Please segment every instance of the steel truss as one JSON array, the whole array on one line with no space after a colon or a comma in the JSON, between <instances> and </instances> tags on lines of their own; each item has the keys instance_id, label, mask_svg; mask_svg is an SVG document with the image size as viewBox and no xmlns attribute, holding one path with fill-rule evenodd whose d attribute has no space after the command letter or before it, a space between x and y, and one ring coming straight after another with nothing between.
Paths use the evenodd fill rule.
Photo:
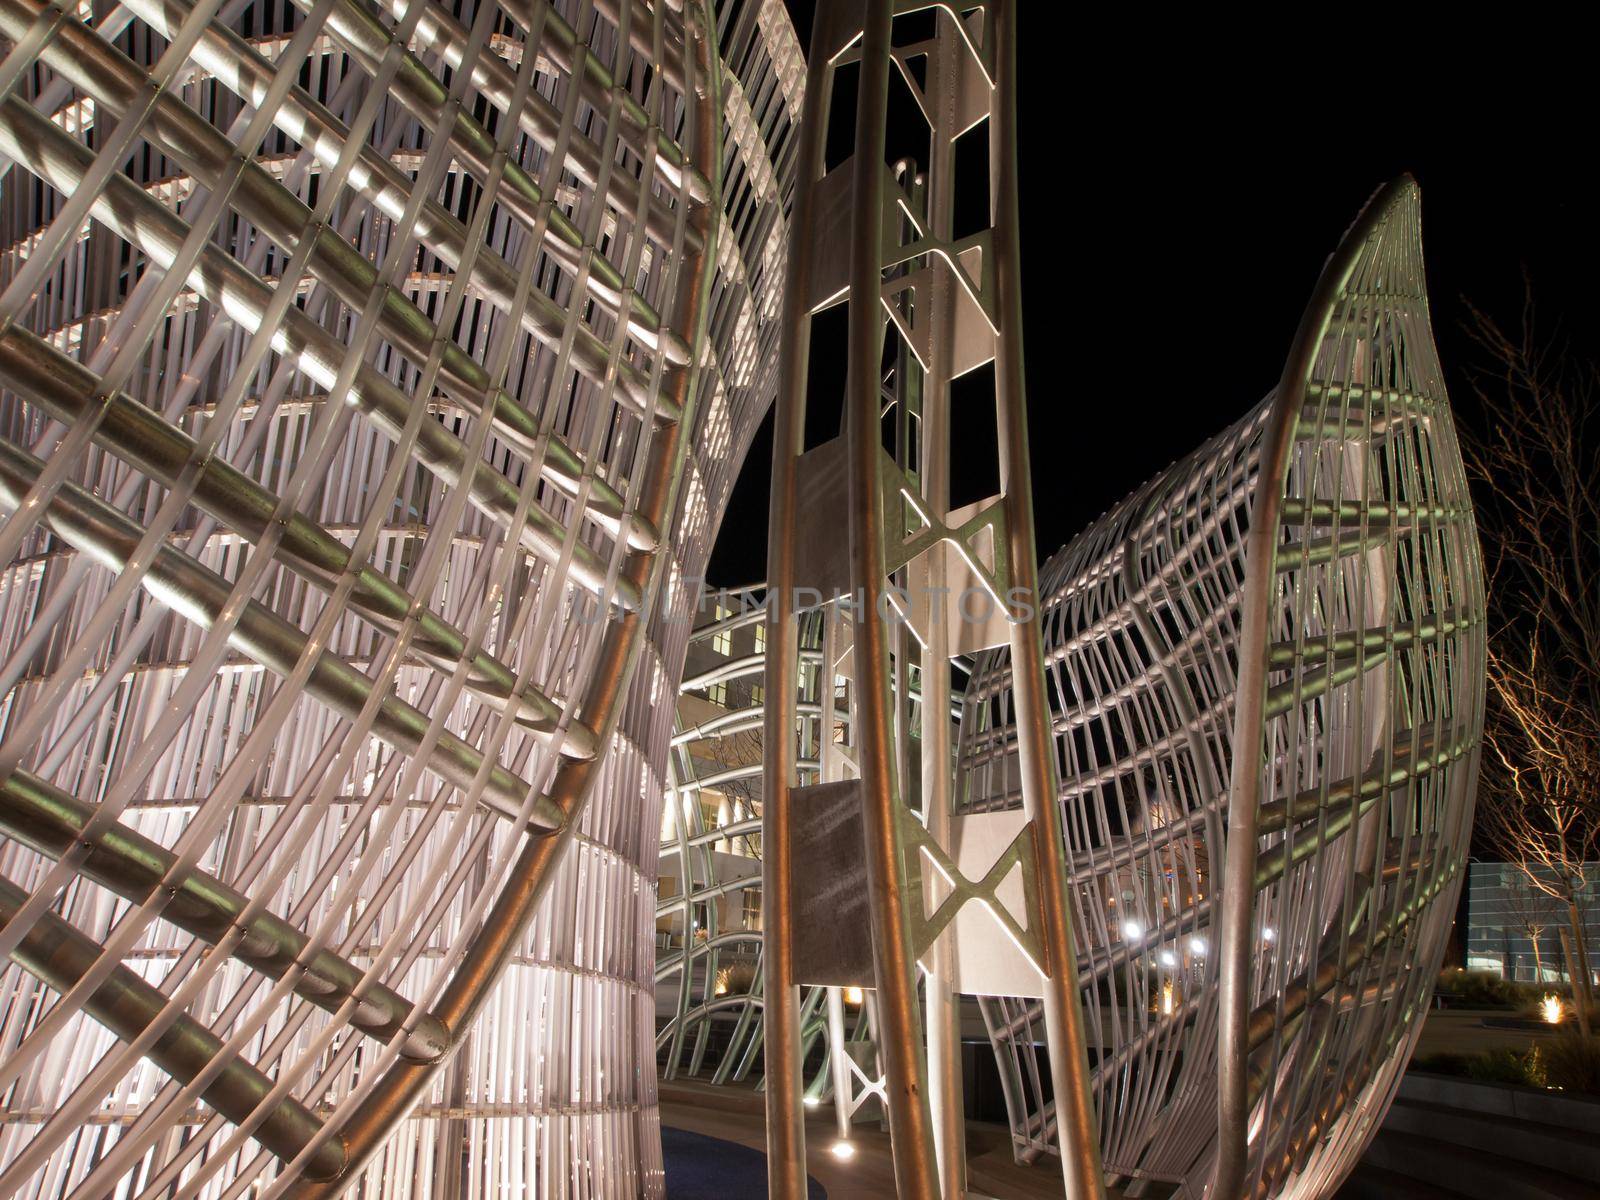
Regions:
<instances>
[{"instance_id":1,"label":"steel truss","mask_svg":"<svg viewBox=\"0 0 1600 1200\"><path fill-rule=\"evenodd\" d=\"M688 621L685 578L701 571L738 464L769 398L801 62L780 3L301 1L146 0L76 6L3 0L0 69L0 385L0 951L5 952L0 1193L329 1196L357 1184L391 1194L659 1195L649 958L656 821Z\"/></svg>"},{"instance_id":2,"label":"steel truss","mask_svg":"<svg viewBox=\"0 0 1600 1200\"><path fill-rule=\"evenodd\" d=\"M1418 1034L1452 919L1469 842L1483 709L1485 591L1466 481L1428 322L1416 185L1404 179L1379 191L1329 261L1303 320L1277 389L1241 421L1115 507L1044 567L1045 651L1072 886L1076 951L1104 1163L1137 1196L1154 1180L1180 1184L1185 1196L1331 1196L1376 1131ZM980 657L967 692L960 746L961 807L1000 810L1018 804L1017 723L1008 655ZM1056 1113L1039 1102L1036 1005L994 997L983 1004L1002 1067L1019 1154L1054 1150Z\"/></svg>"},{"instance_id":3,"label":"steel truss","mask_svg":"<svg viewBox=\"0 0 1600 1200\"><path fill-rule=\"evenodd\" d=\"M965 1194L955 927L982 906L999 915L1042 993L1054 1089L1070 1118L1062 1164L1068 1195L1089 1196L1101 1191L1077 988L1066 971L1073 943L1040 639L1022 373L1016 209L1015 5L998 3L951 6L880 2L819 5L812 39L781 353L772 493L763 797L764 1025L770 1194L781 1198L805 1195L801 984L855 982L873 986L898 1191L909 1198ZM1036 670L1020 673L1022 793L1028 822L1011 833L984 880L974 884L955 863L950 727L943 719L922 722L920 771L911 768L911 675L918 674L924 711L947 712L954 654L1001 643ZM822 655L831 674L849 657L851 781L804 786L796 725L803 588L848 609L843 645ZM972 375L961 401L995 414L1000 494L957 510L950 497L952 384ZM841 437L808 446L809 374L825 354L848 363ZM990 141L977 177L987 177L987 220L978 231L956 230L957 145L981 126ZM890 166L885 152L891 88L908 96L928 125L926 161ZM968 582L1013 616L977 630L960 627L945 604L917 602L959 591ZM848 159L828 159L829 107L855 84L855 135ZM845 931L853 916L838 908L852 890L866 895L871 953ZM817 340L820 313L842 303L848 317L843 347ZM1026 879L1024 910L1010 908L998 890L1013 867ZM859 843L866 854L857 880L840 854ZM927 967L925 1044L918 986L918 960ZM808 853L834 866L831 875L798 867ZM912 780L920 777L920 821L911 806Z\"/></svg>"}]
</instances>

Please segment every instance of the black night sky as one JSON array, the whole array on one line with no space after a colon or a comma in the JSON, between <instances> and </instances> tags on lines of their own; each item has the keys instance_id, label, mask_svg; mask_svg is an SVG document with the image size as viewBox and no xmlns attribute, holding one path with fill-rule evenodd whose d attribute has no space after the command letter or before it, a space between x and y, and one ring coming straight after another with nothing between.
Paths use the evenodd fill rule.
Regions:
<instances>
[{"instance_id":1,"label":"black night sky","mask_svg":"<svg viewBox=\"0 0 1600 1200\"><path fill-rule=\"evenodd\" d=\"M1126 9L1121 29L1092 28L1079 7L1034 0L1024 5L1019 75L1026 348L1038 537L1042 559L1138 484L1239 417L1273 386L1320 267L1368 196L1387 179L1409 170L1422 186L1424 234L1435 331L1461 420L1482 421L1465 384L1479 358L1462 328L1466 299L1512 327L1520 321L1527 273L1541 330L1585 358L1600 355L1595 280L1600 244L1591 179L1596 105L1590 69L1575 62L1584 41L1575 29L1502 27L1472 30L1458 17L1408 27L1386 9L1322 10L1323 29L1191 23L1184 29L1153 8ZM708 572L715 584L739 584L764 576L771 419L752 447ZM803 46L809 41L809 4L790 0Z\"/></svg>"}]
</instances>

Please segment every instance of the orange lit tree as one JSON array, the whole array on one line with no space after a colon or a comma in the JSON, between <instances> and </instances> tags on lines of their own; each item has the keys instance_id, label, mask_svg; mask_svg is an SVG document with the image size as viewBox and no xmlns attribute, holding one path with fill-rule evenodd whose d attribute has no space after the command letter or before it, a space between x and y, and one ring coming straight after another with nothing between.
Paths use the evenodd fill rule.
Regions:
<instances>
[{"instance_id":1,"label":"orange lit tree","mask_svg":"<svg viewBox=\"0 0 1600 1200\"><path fill-rule=\"evenodd\" d=\"M1489 364L1473 380L1485 419L1464 447L1474 480L1489 592L1487 748L1478 812L1480 835L1508 862L1518 868L1528 888L1557 902L1567 928L1563 942L1584 1028L1594 998L1583 916L1594 880L1587 866L1600 857L1600 411L1600 368L1535 338L1530 305L1514 338L1476 310L1469 328Z\"/></svg>"}]
</instances>

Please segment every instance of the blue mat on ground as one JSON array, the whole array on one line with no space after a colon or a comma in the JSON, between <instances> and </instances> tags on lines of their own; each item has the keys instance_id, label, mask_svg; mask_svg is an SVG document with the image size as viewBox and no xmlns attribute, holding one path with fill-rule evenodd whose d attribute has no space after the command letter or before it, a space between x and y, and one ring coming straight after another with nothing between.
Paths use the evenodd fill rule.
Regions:
<instances>
[{"instance_id":1,"label":"blue mat on ground","mask_svg":"<svg viewBox=\"0 0 1600 1200\"><path fill-rule=\"evenodd\" d=\"M766 1157L762 1152L733 1142L664 1126L661 1131L665 1171L667 1200L758 1200L767 1194ZM816 1180L808 1178L808 1200L826 1200L826 1192Z\"/></svg>"}]
</instances>

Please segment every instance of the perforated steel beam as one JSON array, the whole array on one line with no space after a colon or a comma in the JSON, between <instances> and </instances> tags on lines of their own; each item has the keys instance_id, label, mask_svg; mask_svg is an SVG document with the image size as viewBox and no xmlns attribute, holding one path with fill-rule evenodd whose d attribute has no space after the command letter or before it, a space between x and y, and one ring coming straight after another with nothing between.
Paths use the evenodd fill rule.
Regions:
<instances>
[{"instance_id":1,"label":"perforated steel beam","mask_svg":"<svg viewBox=\"0 0 1600 1200\"><path fill-rule=\"evenodd\" d=\"M853 752L858 770L881 1053L898 1191L906 1197L964 1193L962 1098L955 1044L953 929L962 908L994 907L1003 865L975 884L954 865L947 731L924 727L922 749L913 750L909 680L917 664L930 699L948 695L952 657L974 648L1009 643L1023 662L1041 663L1022 364L1014 95L1017 28L1015 6L995 3L932 11L932 33L896 41L895 15L909 6L822 4L814 27L785 312L771 510L763 893L769 908L764 964L770 1192L787 1198L804 1195L799 961L790 943L801 923L822 918L806 908L789 842L804 816L795 803L796 608L803 589L849 596ZM1027 911L1002 917L1027 945L1028 968L1042 981L1054 1083L1070 1133L1062 1164L1068 1194L1092 1197L1102 1189L1079 1010L1049 715L1041 671L1019 683L1026 827L1001 862L1023 868ZM992 364L1001 493L969 510L950 510L950 382ZM807 447L807 375L815 313L847 303L846 402L840 441ZM957 239L952 220L956 140L984 121L990 137L988 229ZM926 163L888 164L884 146L890 86L906 90L928 123L933 149ZM855 75L854 152L837 165L824 161L825 137L836 73L848 65ZM957 571L1002 614L992 625L966 629L950 613ZM930 1078L919 994L919 963L931 968L927 994L936 1077ZM912 753L926 765L920 820L908 794ZM884 445L889 414L896 428L892 452ZM908 611L896 615L897 595L910 595Z\"/></svg>"}]
</instances>

